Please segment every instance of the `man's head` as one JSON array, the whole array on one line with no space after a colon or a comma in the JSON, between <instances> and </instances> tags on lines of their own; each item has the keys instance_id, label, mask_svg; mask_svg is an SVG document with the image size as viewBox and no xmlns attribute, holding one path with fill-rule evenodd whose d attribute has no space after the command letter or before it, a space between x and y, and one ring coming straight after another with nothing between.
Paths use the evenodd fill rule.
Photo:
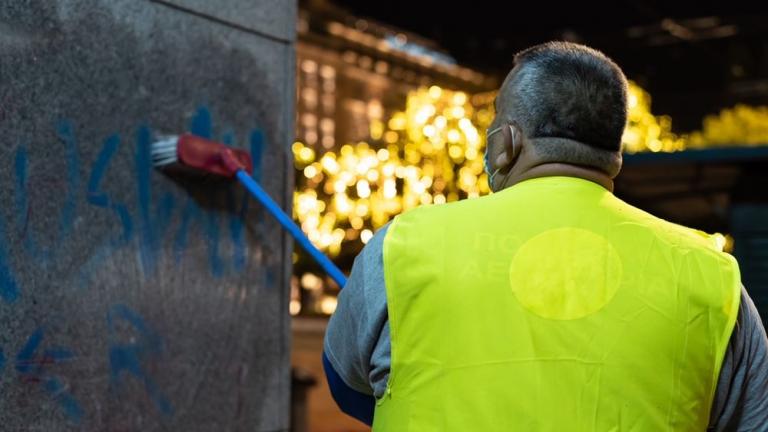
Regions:
<instances>
[{"instance_id":1,"label":"man's head","mask_svg":"<svg viewBox=\"0 0 768 432\"><path fill-rule=\"evenodd\" d=\"M602 53L582 45L564 42L550 42L524 50L515 56L514 67L505 80L496 99L496 116L490 128L487 156L489 172L509 173L521 152L528 151L535 154L536 163L554 163L569 164L601 171L612 178L618 173L621 163L621 138L626 124L627 110L627 81L620 68Z\"/></svg>"}]
</instances>

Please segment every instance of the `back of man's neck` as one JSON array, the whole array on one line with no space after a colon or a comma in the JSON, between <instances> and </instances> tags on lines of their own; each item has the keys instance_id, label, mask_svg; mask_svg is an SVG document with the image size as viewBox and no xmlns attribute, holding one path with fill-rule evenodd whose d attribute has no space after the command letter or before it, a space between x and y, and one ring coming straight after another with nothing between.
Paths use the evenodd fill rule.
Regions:
<instances>
[{"instance_id":1,"label":"back of man's neck","mask_svg":"<svg viewBox=\"0 0 768 432\"><path fill-rule=\"evenodd\" d=\"M501 189L532 178L559 176L581 178L595 183L612 192L614 188L613 178L619 173L622 163L622 155L620 151L613 152L586 145L577 141L565 138L529 138L526 146L524 146L516 161L503 180Z\"/></svg>"},{"instance_id":2,"label":"back of man's neck","mask_svg":"<svg viewBox=\"0 0 768 432\"><path fill-rule=\"evenodd\" d=\"M512 184L535 178L560 176L565 177L572 177L579 178L593 182L612 192L614 188L613 180L606 174L594 168L562 163L543 163L530 168L520 175L510 179Z\"/></svg>"}]
</instances>

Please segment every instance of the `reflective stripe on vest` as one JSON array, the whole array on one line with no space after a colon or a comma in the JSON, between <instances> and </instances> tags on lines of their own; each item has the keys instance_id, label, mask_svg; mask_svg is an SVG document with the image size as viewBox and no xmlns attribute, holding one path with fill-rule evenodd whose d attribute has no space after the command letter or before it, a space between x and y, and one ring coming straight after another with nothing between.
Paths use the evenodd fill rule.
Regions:
<instances>
[{"instance_id":1,"label":"reflective stripe on vest","mask_svg":"<svg viewBox=\"0 0 768 432\"><path fill-rule=\"evenodd\" d=\"M385 395L376 403L374 431L408 432L451 431L704 431L707 424L721 364L737 315L740 296L740 277L735 259L719 250L709 235L661 220L625 203L595 183L570 177L547 177L526 181L490 196L445 205L420 207L395 218L384 240L384 266L392 349L390 380Z\"/></svg>"}]
</instances>

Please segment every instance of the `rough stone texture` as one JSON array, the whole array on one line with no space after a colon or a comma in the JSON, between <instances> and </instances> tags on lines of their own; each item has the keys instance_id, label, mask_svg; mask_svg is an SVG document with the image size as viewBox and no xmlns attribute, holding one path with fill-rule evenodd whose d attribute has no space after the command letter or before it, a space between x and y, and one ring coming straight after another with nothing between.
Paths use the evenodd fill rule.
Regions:
<instances>
[{"instance_id":1,"label":"rough stone texture","mask_svg":"<svg viewBox=\"0 0 768 432\"><path fill-rule=\"evenodd\" d=\"M200 0L151 0L171 5L220 20L278 39L289 41L295 40L296 34L295 27L296 11L295 7L289 7L291 0L236 1L228 0L222 1ZM228 7L221 8L222 3L226 3Z\"/></svg>"},{"instance_id":2,"label":"rough stone texture","mask_svg":"<svg viewBox=\"0 0 768 432\"><path fill-rule=\"evenodd\" d=\"M174 1L207 8L224 18L220 19L147 0L16 0L0 3L0 345L0 429L4 431L287 430L289 407L289 320L287 303L291 245L277 223L235 183L213 179L172 176L151 169L147 148L157 135L191 130L252 151L257 168L254 175L285 209L289 207L292 188L289 147L293 128L294 48L290 37L266 37L259 34L293 35L296 4L288 0ZM243 19L238 27L225 21Z\"/></svg>"}]
</instances>

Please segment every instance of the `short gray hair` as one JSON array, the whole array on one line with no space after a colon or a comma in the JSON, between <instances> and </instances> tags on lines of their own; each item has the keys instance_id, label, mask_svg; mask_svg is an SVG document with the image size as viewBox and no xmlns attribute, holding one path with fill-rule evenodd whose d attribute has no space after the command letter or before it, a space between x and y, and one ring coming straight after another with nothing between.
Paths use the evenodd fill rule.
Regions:
<instances>
[{"instance_id":1,"label":"short gray hair","mask_svg":"<svg viewBox=\"0 0 768 432\"><path fill-rule=\"evenodd\" d=\"M575 141L597 149L613 152L621 151L621 139L627 120L627 80L620 68L610 59L601 52L582 45L566 42L550 42L526 49L515 56L515 66L502 87L501 101L503 105L498 107L504 116L516 122L527 138L561 138Z\"/></svg>"}]
</instances>

